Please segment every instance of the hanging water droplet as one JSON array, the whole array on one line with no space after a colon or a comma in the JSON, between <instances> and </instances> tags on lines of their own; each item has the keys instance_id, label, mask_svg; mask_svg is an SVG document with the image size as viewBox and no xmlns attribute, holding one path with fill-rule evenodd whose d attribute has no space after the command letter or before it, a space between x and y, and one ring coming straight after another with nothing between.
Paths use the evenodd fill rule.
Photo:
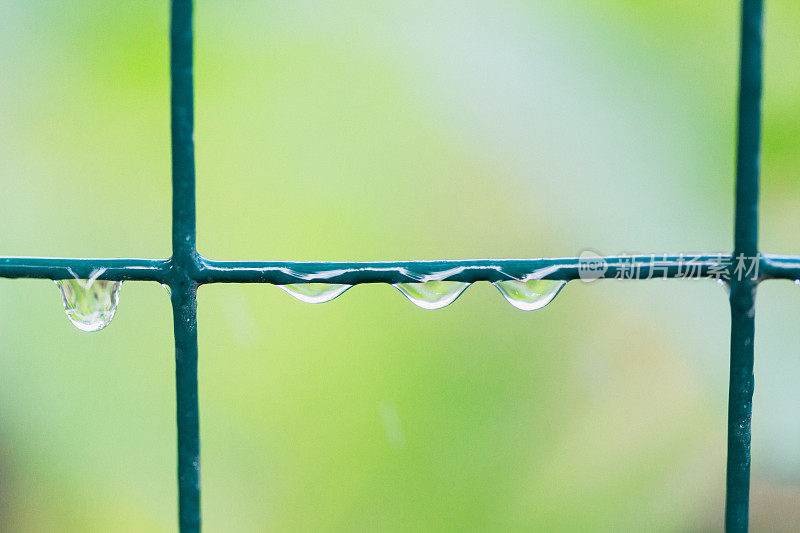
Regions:
<instances>
[{"instance_id":1,"label":"hanging water droplet","mask_svg":"<svg viewBox=\"0 0 800 533\"><path fill-rule=\"evenodd\" d=\"M279 285L279 287L289 294L302 301L308 303L324 303L332 300L340 295L352 286L351 285L341 284L315 283L298 283L300 284Z\"/></svg>"},{"instance_id":2,"label":"hanging water droplet","mask_svg":"<svg viewBox=\"0 0 800 533\"><path fill-rule=\"evenodd\" d=\"M64 308L68 318L78 329L88 332L97 331L107 326L111 321L117 309L119 293L122 282L92 279L87 280L77 279L55 280L61 294Z\"/></svg>"},{"instance_id":3,"label":"hanging water droplet","mask_svg":"<svg viewBox=\"0 0 800 533\"><path fill-rule=\"evenodd\" d=\"M794 284L800 286L800 279L795 279L794 282Z\"/></svg>"},{"instance_id":4,"label":"hanging water droplet","mask_svg":"<svg viewBox=\"0 0 800 533\"><path fill-rule=\"evenodd\" d=\"M437 309L442 308L450 304L458 298L469 285L469 283L456 281L428 281L417 283L398 283L393 285L413 303L418 306L425 309Z\"/></svg>"},{"instance_id":5,"label":"hanging water droplet","mask_svg":"<svg viewBox=\"0 0 800 533\"><path fill-rule=\"evenodd\" d=\"M493 284L510 304L518 309L527 311L540 309L550 303L564 286L567 282L559 280L552 280L531 279L522 281L514 280L510 280L495 282Z\"/></svg>"},{"instance_id":6,"label":"hanging water droplet","mask_svg":"<svg viewBox=\"0 0 800 533\"><path fill-rule=\"evenodd\" d=\"M721 278L717 278L717 280L716 280L719 285L723 287L727 294L730 295L731 290L729 285L726 281Z\"/></svg>"}]
</instances>

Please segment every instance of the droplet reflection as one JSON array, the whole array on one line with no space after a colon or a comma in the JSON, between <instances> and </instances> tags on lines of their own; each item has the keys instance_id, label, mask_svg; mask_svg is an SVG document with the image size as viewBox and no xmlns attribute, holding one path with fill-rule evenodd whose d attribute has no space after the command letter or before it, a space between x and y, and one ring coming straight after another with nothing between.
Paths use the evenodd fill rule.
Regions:
<instances>
[{"instance_id":1,"label":"droplet reflection","mask_svg":"<svg viewBox=\"0 0 800 533\"><path fill-rule=\"evenodd\" d=\"M341 284L315 283L302 283L298 284L279 285L280 288L297 299L307 303L324 303L332 300L340 295L352 286L351 285Z\"/></svg>"},{"instance_id":2,"label":"droplet reflection","mask_svg":"<svg viewBox=\"0 0 800 533\"><path fill-rule=\"evenodd\" d=\"M437 309L442 308L450 304L458 298L469 285L469 283L456 281L427 281L429 282L411 283L398 283L393 285L413 303L418 306L425 309Z\"/></svg>"},{"instance_id":3,"label":"droplet reflection","mask_svg":"<svg viewBox=\"0 0 800 533\"><path fill-rule=\"evenodd\" d=\"M78 329L88 332L93 332L104 328L111 322L117 309L119 294L122 282L92 279L87 280L79 279L55 280L55 282L61 293L63 305L68 318Z\"/></svg>"},{"instance_id":4,"label":"droplet reflection","mask_svg":"<svg viewBox=\"0 0 800 533\"><path fill-rule=\"evenodd\" d=\"M510 280L495 282L494 285L511 305L521 310L527 311L540 309L545 306L553 300L566 283L565 281L557 280L551 280L531 279L522 281L514 280Z\"/></svg>"}]
</instances>

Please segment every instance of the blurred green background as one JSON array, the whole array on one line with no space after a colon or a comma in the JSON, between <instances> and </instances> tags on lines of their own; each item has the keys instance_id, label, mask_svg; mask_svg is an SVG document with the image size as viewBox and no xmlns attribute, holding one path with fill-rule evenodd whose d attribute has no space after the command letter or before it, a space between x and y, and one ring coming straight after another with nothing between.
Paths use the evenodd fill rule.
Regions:
<instances>
[{"instance_id":1,"label":"blurred green background","mask_svg":"<svg viewBox=\"0 0 800 533\"><path fill-rule=\"evenodd\" d=\"M199 252L214 259L356 260L571 256L589 248L604 253L726 251L731 243L739 11L733 1L342 1L307 0L292 2L196 2L196 121ZM510 307L489 284L476 284L450 308L423 312L389 286L359 286L325 306L302 304L273 286L205 286L199 292L200 390L205 531L484 531L589 530L710 531L722 529L729 326L726 294L711 281L572 282L548 308L527 314ZM6 1L0 4L0 181L3 192L0 255L167 257L170 239L169 93L166 1ZM92 335L69 325L52 282L0 279L0 531L173 531L177 530L171 309L165 291L155 283L126 283L112 326ZM787 282L768 282L759 289L751 512L754 531L797 530L800 523L800 327L800 290ZM800 3L771 0L766 14L762 250L777 253L798 253L800 140Z\"/></svg>"}]
</instances>

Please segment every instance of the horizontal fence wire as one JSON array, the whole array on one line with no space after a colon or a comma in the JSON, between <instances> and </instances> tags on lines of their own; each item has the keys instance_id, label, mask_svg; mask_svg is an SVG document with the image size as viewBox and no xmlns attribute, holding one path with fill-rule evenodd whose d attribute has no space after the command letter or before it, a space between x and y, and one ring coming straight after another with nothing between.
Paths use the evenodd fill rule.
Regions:
<instances>
[{"instance_id":1,"label":"horizontal fence wire","mask_svg":"<svg viewBox=\"0 0 800 533\"><path fill-rule=\"evenodd\" d=\"M570 281L580 279L588 264L581 258L491 259L461 260L351 262L231 261L217 261L195 256L190 264L184 267L184 275L198 284L219 283L263 283L279 285L314 282L336 283L353 285L367 283L412 283L428 279L470 282L486 281L491 282L523 278L535 273L537 278ZM36 278L53 279L90 278L121 281L130 280L169 283L176 265L171 259L98 259L19 257L0 257L0 278ZM714 278L736 279L736 255L728 253L701 254L596 256L608 270L594 277L601 279ZM757 256L758 266L753 268L758 282L769 279L800 280L800 256L789 255L762 254ZM629 278L625 274L634 267L639 275Z\"/></svg>"}]
</instances>

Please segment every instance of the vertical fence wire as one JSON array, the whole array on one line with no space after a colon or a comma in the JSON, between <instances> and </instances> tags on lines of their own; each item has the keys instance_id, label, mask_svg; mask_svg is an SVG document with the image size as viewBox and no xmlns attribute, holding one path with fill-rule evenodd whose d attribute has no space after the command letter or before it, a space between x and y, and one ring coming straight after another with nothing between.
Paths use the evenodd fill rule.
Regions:
<instances>
[{"instance_id":1,"label":"vertical fence wire","mask_svg":"<svg viewBox=\"0 0 800 533\"><path fill-rule=\"evenodd\" d=\"M727 532L744 532L748 529L752 400L754 387L754 354L755 300L758 278L743 271L734 271L730 281L731 339L728 417L728 444L725 525ZM763 0L742 0L740 79L739 84L734 255L734 265L741 261L750 263L758 260L758 215L760 124L760 107L762 88L762 34Z\"/></svg>"},{"instance_id":2,"label":"vertical fence wire","mask_svg":"<svg viewBox=\"0 0 800 533\"><path fill-rule=\"evenodd\" d=\"M181 533L200 532L200 486L199 421L197 370L198 349L197 330L196 272L198 261L196 251L195 173L193 133L193 70L192 0L172 0L170 18L171 131L172 145L172 173L173 195L172 230L173 254L170 263L169 281L173 311L175 343L176 401L178 444L179 524Z\"/></svg>"}]
</instances>

